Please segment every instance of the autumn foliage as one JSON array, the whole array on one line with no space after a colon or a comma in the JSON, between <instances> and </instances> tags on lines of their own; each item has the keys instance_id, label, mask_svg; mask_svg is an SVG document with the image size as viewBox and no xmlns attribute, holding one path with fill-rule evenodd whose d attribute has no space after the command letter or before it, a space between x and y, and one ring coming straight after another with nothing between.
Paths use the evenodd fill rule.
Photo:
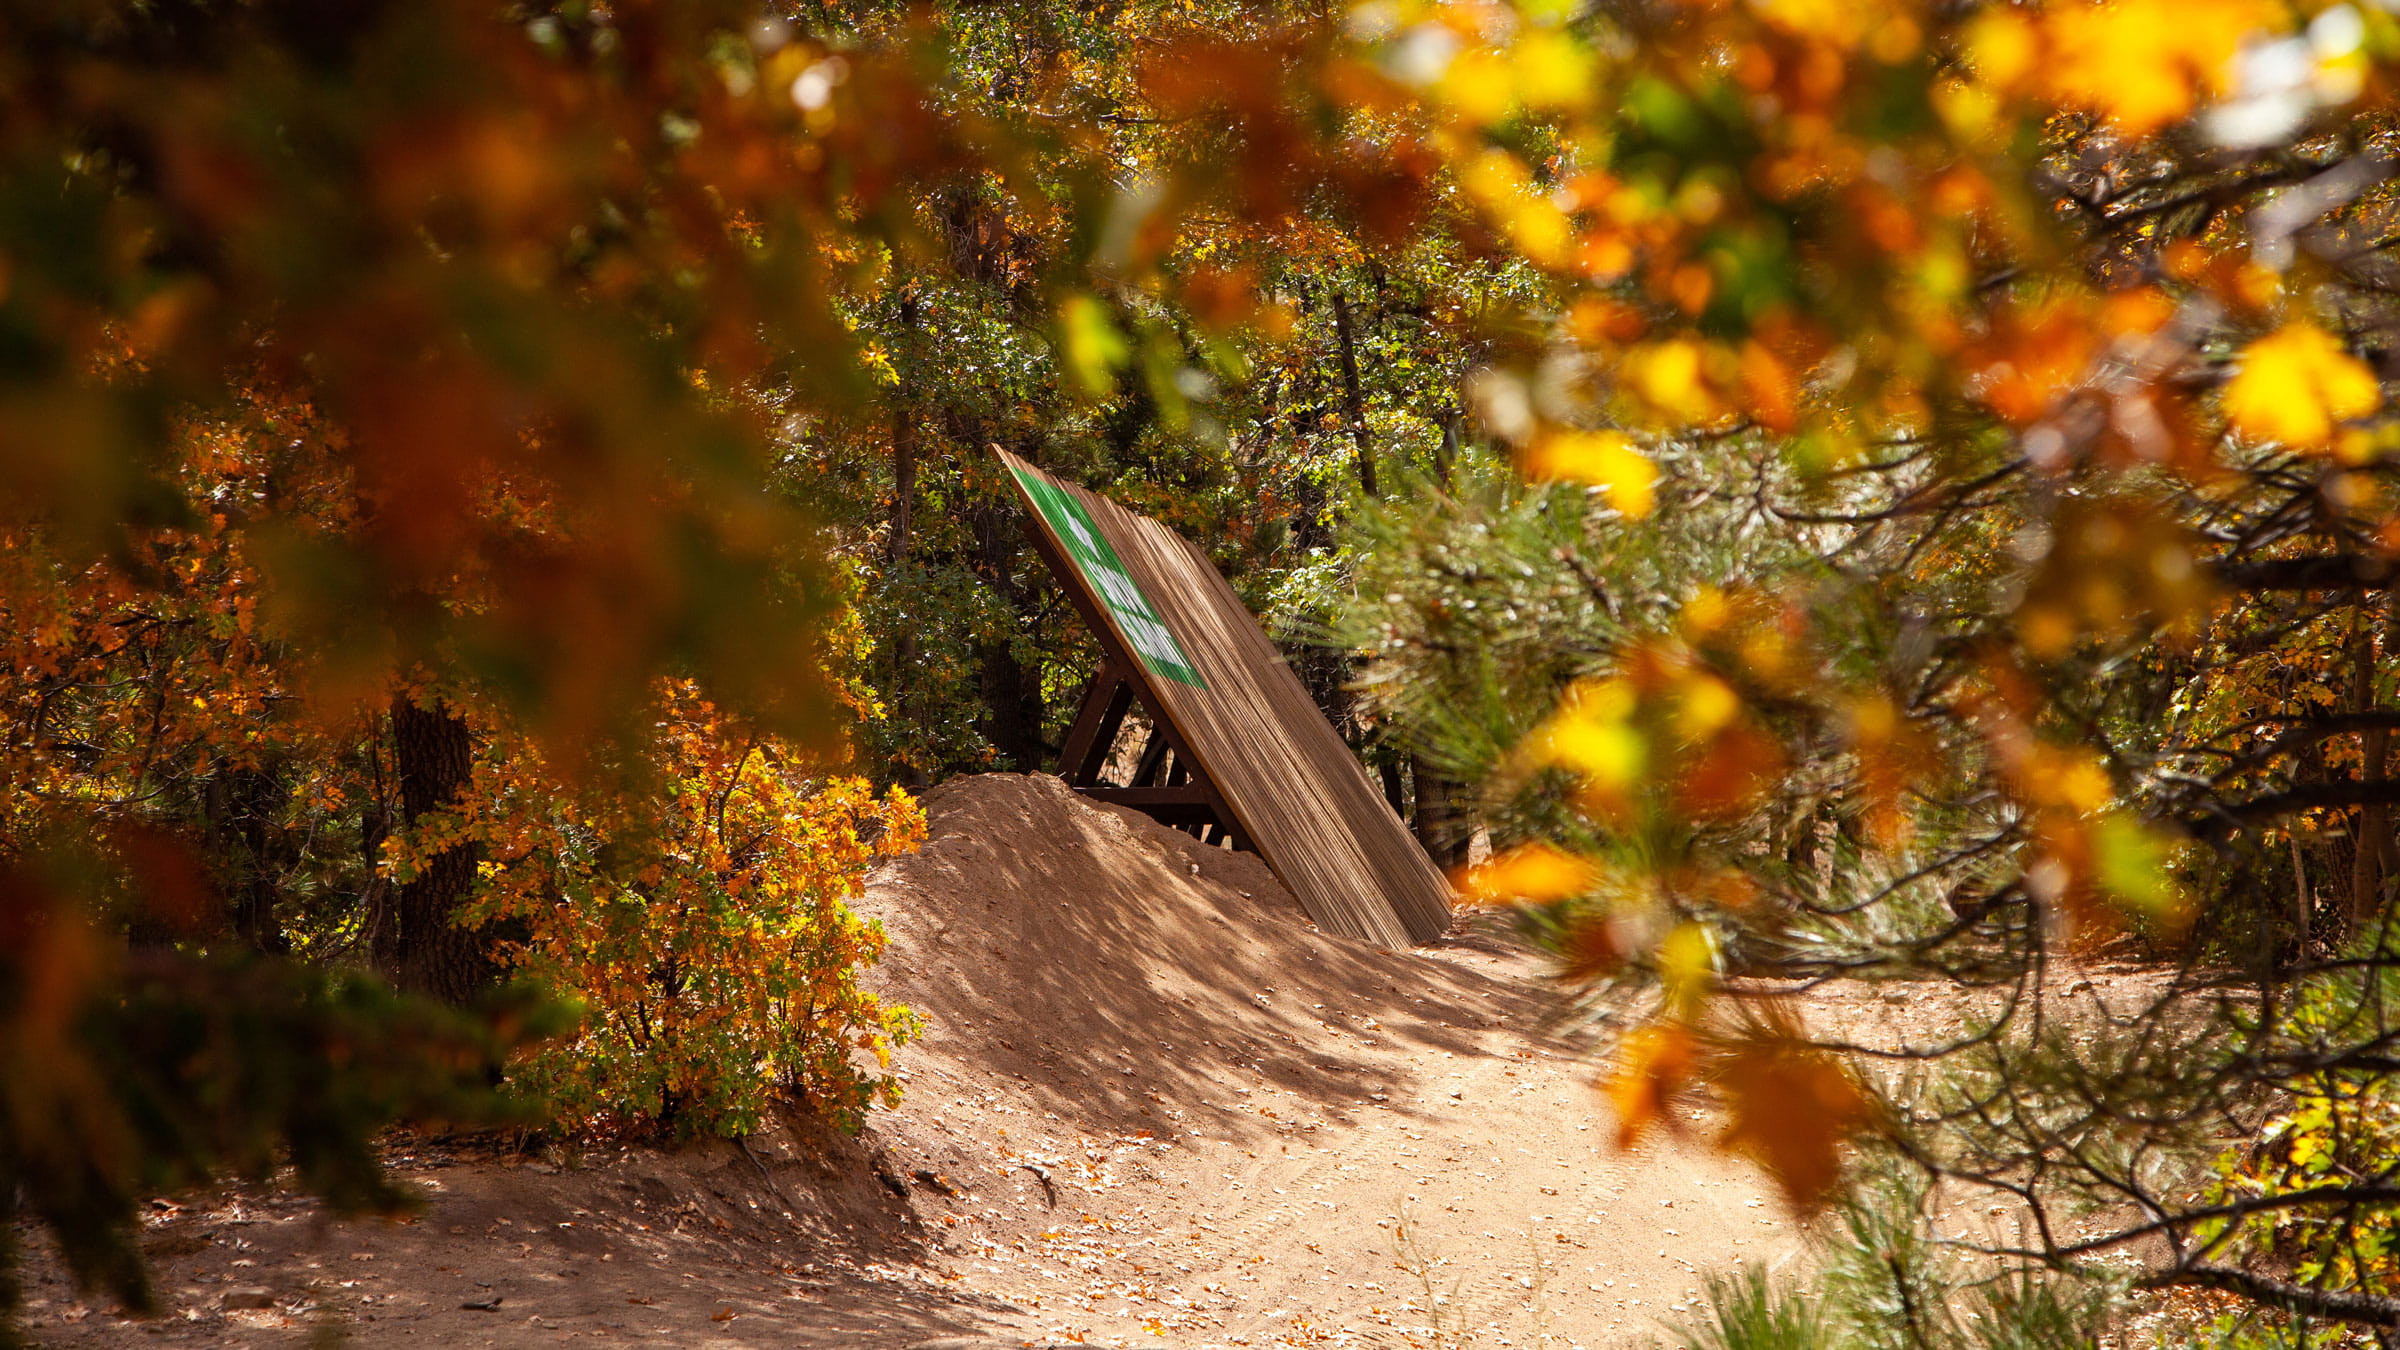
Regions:
<instances>
[{"instance_id":1,"label":"autumn foliage","mask_svg":"<svg viewBox=\"0 0 2400 1350\"><path fill-rule=\"evenodd\" d=\"M917 1033L917 1018L861 989L858 973L884 954L882 928L847 909L871 862L914 849L924 839L924 815L899 788L878 795L858 776L825 775L790 745L741 726L680 681L661 690L654 733L630 778L560 792L543 775L539 750L521 737L489 736L456 828L483 844L485 883L459 920L504 930L503 959L514 972L579 1004L582 1020L575 1035L532 1051L511 1078L570 1127L585 1124L735 1135L757 1131L778 1092L852 1129L868 1107L898 1100L891 1053ZM395 849L393 866L409 867L408 853Z\"/></svg>"},{"instance_id":2,"label":"autumn foliage","mask_svg":"<svg viewBox=\"0 0 2400 1350\"><path fill-rule=\"evenodd\" d=\"M1386 135L1434 148L1489 251L1542 278L1521 333L1462 384L1518 484L1458 486L1370 521L1352 635L1387 665L1369 675L1383 711L1481 782L1500 848L1460 884L1552 946L1562 978L1624 1028L1605 1093L1629 1134L1704 1105L1806 1205L1838 1195L1858 1155L1991 1195L2037 1228L2061 1208L2134 1204L2151 1220L2095 1241L1999 1243L2000 1256L2079 1272L2150 1233L2166 1244L2140 1281L2230 1291L2297 1314L2393 1326L2389 1280L2352 1261L2284 1265L2299 1233L2373 1233L2389 1156L2304 1195L2272 1153L2227 1162L2277 1213L2228 1228L2193 1193L2217 1146L2260 1129L2367 1138L2365 1092L2317 1076L2379 1065L2393 879L2394 505L2389 361L2393 16L2377 6L2110 2L2021 5L1373 6L1356 19L1340 86ZM1828 1045L1786 1012L1816 980L1917 980L1958 999L1955 1026L1903 1044ZM2058 964L2105 951L2159 962L2158 984L2102 1013L2095 995L2071 1036L2053 1022ZM2353 1017L2296 1016L2287 990L2320 979Z\"/></svg>"},{"instance_id":3,"label":"autumn foliage","mask_svg":"<svg viewBox=\"0 0 2400 1350\"><path fill-rule=\"evenodd\" d=\"M842 1117L889 1091L880 1057L912 1027L854 983L880 942L843 907L868 859L914 839L912 808L851 778L1042 765L1090 659L976 464L998 442L1201 536L1252 599L1348 649L1297 652L1304 676L1438 849L1483 826L1498 850L1460 885L1550 946L1569 990L1623 1023L1606 1097L1631 1135L1698 1101L1805 1206L1833 1202L1861 1150L2024 1207L2135 1205L2168 1254L2143 1279L2243 1293L2287 1311L2400 1326L2374 1260L2289 1261L2310 1214L2388 1203L2373 1165L2312 1193L2314 1146L2232 1159L2222 1189L2286 1217L2236 1223L2192 1196L2223 1138L2376 1137L2360 1075L2389 1070L2377 990L2392 962L2400 499L2391 381L2395 15L2380 5L2203 0L1855 5L1786 0L1607 3L844 7L793 15L731 0L500 10L478 4L141 6L38 0L0 15L0 761L0 863L64 878L38 893L130 949L378 965L413 987L464 999L511 970L577 1000L585 1029L514 1063L571 1121L747 1130L778 1080ZM1778 1011L1805 982L1923 981L1984 1010L1956 1042L1892 1052L1951 1074L1903 1102L1871 1064ZM2084 1045L2043 1019L2060 961L2105 951L2153 962L2157 1003ZM8 1014L39 1029L126 976L103 961L61 963ZM2096 1248L2049 1241L1995 1257L2071 1272Z\"/></svg>"}]
</instances>

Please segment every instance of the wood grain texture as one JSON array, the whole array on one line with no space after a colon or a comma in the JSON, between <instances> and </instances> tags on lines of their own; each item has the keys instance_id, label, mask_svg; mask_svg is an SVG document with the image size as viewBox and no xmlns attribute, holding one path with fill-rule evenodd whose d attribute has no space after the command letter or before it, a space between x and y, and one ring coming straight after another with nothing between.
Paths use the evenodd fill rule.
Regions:
<instances>
[{"instance_id":1,"label":"wood grain texture","mask_svg":"<svg viewBox=\"0 0 2400 1350\"><path fill-rule=\"evenodd\" d=\"M1237 595L1200 550L1166 527L1041 471L1005 451L995 451L1011 473L1034 474L1079 502L1156 610L1207 688L1156 676L1146 669L1114 610L1091 590L1048 520L1026 494L1030 531L1040 552L1141 699L1166 725L1179 754L1193 761L1263 858L1323 929L1395 947L1434 940L1448 930L1452 916L1449 886L1392 810Z\"/></svg>"}]
</instances>

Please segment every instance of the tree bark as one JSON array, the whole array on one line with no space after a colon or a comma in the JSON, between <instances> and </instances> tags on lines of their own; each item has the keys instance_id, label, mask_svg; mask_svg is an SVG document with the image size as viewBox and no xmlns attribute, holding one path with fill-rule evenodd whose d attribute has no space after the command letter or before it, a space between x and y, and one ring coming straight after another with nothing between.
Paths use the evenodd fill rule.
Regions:
<instances>
[{"instance_id":1,"label":"tree bark","mask_svg":"<svg viewBox=\"0 0 2400 1350\"><path fill-rule=\"evenodd\" d=\"M2353 934L2361 931L2374 915L2383 875L2381 839L2388 833L2388 805L2368 802L2359 808L2353 821L2352 864L2345 931ZM2375 703L2375 633L2362 626L2353 639L2353 710L2362 714L2372 711ZM2379 727L2366 730L2361 736L2362 760L2358 777L2364 782L2384 777L2389 730Z\"/></svg>"},{"instance_id":2,"label":"tree bark","mask_svg":"<svg viewBox=\"0 0 2400 1350\"><path fill-rule=\"evenodd\" d=\"M208 795L211 832L216 835L218 852L231 855L236 869L230 888L230 924L236 936L253 950L269 954L286 954L291 947L273 912L280 890L278 874L285 850L275 828L275 819L288 793L277 774L256 768L231 769L212 781Z\"/></svg>"},{"instance_id":3,"label":"tree bark","mask_svg":"<svg viewBox=\"0 0 2400 1350\"><path fill-rule=\"evenodd\" d=\"M1030 773L1047 768L1051 750L1044 737L1044 709L1038 669L1020 660L1007 632L975 643L980 699L984 709L980 729L1001 757L1015 772ZM1015 564L1021 542L1012 516L986 505L971 514L977 543L977 570L996 588L1012 616L1021 622L1033 618L1033 595L1019 580Z\"/></svg>"},{"instance_id":4,"label":"tree bark","mask_svg":"<svg viewBox=\"0 0 2400 1350\"><path fill-rule=\"evenodd\" d=\"M1412 757L1410 763L1416 801L1415 834L1430 858L1446 871L1465 863L1469 836L1455 800L1458 784L1433 769L1420 757Z\"/></svg>"},{"instance_id":5,"label":"tree bark","mask_svg":"<svg viewBox=\"0 0 2400 1350\"><path fill-rule=\"evenodd\" d=\"M2294 926L2299 960L2308 959L2310 945L2313 939L2313 896L2309 886L2304 854L2297 832L2293 832L2288 838L2294 877Z\"/></svg>"},{"instance_id":6,"label":"tree bark","mask_svg":"<svg viewBox=\"0 0 2400 1350\"><path fill-rule=\"evenodd\" d=\"M906 411L894 413L892 433L895 457L895 498L887 544L887 561L896 564L904 560L909 550L917 471L917 436L915 426Z\"/></svg>"},{"instance_id":7,"label":"tree bark","mask_svg":"<svg viewBox=\"0 0 2400 1350\"><path fill-rule=\"evenodd\" d=\"M892 423L895 492L890 532L887 541L887 559L895 564L906 558L909 550L914 499L916 491L918 441L916 425L907 406L903 404L894 409ZM916 303L913 296L903 296L900 303L900 322L903 329L913 333L917 325Z\"/></svg>"},{"instance_id":8,"label":"tree bark","mask_svg":"<svg viewBox=\"0 0 2400 1350\"><path fill-rule=\"evenodd\" d=\"M1043 733L1043 710L1035 671L1019 660L1011 644L1003 638L977 644L984 717L982 731L1002 758L1015 772L1030 773L1045 769L1050 754Z\"/></svg>"},{"instance_id":9,"label":"tree bark","mask_svg":"<svg viewBox=\"0 0 2400 1350\"><path fill-rule=\"evenodd\" d=\"M2218 582L2229 589L2251 591L2361 590L2388 587L2400 574L2400 563L2379 556L2356 554L2330 554L2271 559L2232 560L2216 563L2208 569Z\"/></svg>"},{"instance_id":10,"label":"tree bark","mask_svg":"<svg viewBox=\"0 0 2400 1350\"><path fill-rule=\"evenodd\" d=\"M1357 468L1362 489L1370 499L1380 496L1370 436L1366 421L1355 353L1355 336L1350 310L1345 296L1338 288L1333 295L1340 359L1344 383L1346 416L1357 450Z\"/></svg>"},{"instance_id":11,"label":"tree bark","mask_svg":"<svg viewBox=\"0 0 2400 1350\"><path fill-rule=\"evenodd\" d=\"M398 889L392 904L392 922L377 934L377 962L400 988L457 1003L469 1001L495 984L501 971L487 930L460 928L451 919L472 893L480 850L463 842L436 855ZM403 695L394 698L391 719L403 823L413 831L433 815L455 806L471 779L472 737L466 722L441 703L424 706Z\"/></svg>"},{"instance_id":12,"label":"tree bark","mask_svg":"<svg viewBox=\"0 0 2400 1350\"><path fill-rule=\"evenodd\" d=\"M2210 1264L2199 1264L2145 1276L2134 1281L2137 1288L2198 1287L2232 1292L2258 1303L2309 1316L2338 1320L2373 1327L2400 1328L2400 1301L2365 1293L2323 1290L2237 1268Z\"/></svg>"},{"instance_id":13,"label":"tree bark","mask_svg":"<svg viewBox=\"0 0 2400 1350\"><path fill-rule=\"evenodd\" d=\"M914 500L917 488L919 439L917 426L908 408L900 405L893 410L892 431L894 454L894 501L887 544L887 582L906 561L910 553ZM896 639L894 682L898 714L904 723L913 717L916 704L914 675L918 662L918 641L914 625L904 627ZM917 322L914 296L904 296L901 302L901 321L904 328L913 331ZM902 773L911 786L922 786L922 774L911 764Z\"/></svg>"}]
</instances>

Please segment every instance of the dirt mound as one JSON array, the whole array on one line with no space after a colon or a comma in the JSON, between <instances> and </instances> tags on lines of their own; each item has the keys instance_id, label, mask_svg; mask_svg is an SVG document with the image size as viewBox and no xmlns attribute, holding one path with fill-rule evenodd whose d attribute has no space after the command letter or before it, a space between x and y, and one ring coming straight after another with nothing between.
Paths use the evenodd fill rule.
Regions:
<instances>
[{"instance_id":1,"label":"dirt mound","mask_svg":"<svg viewBox=\"0 0 2400 1350\"><path fill-rule=\"evenodd\" d=\"M880 991L926 1013L933 1030L920 1050L1012 1080L1045 1108L1090 1130L1162 1130L1238 1072L1334 1106L1366 1104L1395 1087L1389 1057L1359 1053L1372 1045L1465 1053L1476 1044L1463 1030L1509 1023L1532 1032L1547 1006L1529 989L1320 931L1257 856L1204 846L1133 811L1080 798L1056 777L987 775L950 781L925 795L931 838L921 854L890 864L873 878L863 908L884 922L896 953L879 974Z\"/></svg>"},{"instance_id":2,"label":"dirt mound","mask_svg":"<svg viewBox=\"0 0 2400 1350\"><path fill-rule=\"evenodd\" d=\"M932 1030L908 1055L908 1101L877 1125L903 1169L930 1174L955 1193L918 1199L966 1281L1031 1311L1046 1336L1136 1345L1646 1343L1661 1317L1691 1306L1703 1268L1788 1259L1798 1238L1756 1178L1687 1137L1619 1153L1579 1047L1546 1032L1560 1011L1535 962L1508 942L1467 927L1437 946L1395 952L1318 931L1258 859L1198 844L1135 813L1079 798L1056 778L989 775L952 781L926 795L932 835L923 852L879 871L863 904L894 937L880 989L928 1014Z\"/></svg>"}]
</instances>

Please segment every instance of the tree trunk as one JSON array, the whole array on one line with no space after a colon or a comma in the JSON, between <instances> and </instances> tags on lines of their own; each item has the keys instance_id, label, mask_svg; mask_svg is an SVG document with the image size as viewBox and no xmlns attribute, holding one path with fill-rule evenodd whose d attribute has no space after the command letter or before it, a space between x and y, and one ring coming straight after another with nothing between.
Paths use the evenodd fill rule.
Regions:
<instances>
[{"instance_id":1,"label":"tree trunk","mask_svg":"<svg viewBox=\"0 0 2400 1350\"><path fill-rule=\"evenodd\" d=\"M398 887L391 906L392 921L378 936L378 962L400 988L457 1003L467 1002L497 982L499 970L488 931L455 926L451 917L471 895L480 851L463 842L429 859L416 875ZM393 700L391 718L403 823L413 831L429 817L453 806L471 781L472 739L467 723L440 703L427 707L401 695Z\"/></svg>"},{"instance_id":2,"label":"tree trunk","mask_svg":"<svg viewBox=\"0 0 2400 1350\"><path fill-rule=\"evenodd\" d=\"M1049 753L1043 733L1043 709L1036 672L1019 660L1011 644L1003 638L976 645L984 710L982 730L1002 759L1016 772L1029 773L1046 769Z\"/></svg>"},{"instance_id":3,"label":"tree trunk","mask_svg":"<svg viewBox=\"0 0 2400 1350\"><path fill-rule=\"evenodd\" d=\"M2393 869L2394 844L2388 805L2377 803L2361 806L2353 823L2353 863L2346 930L2353 934L2363 931L2380 913L2382 888ZM2377 638L2372 629L2362 629L2354 641L2353 708L2363 714L2376 708ZM2376 781L2385 777L2389 737L2389 729L2375 728L2362 733L2361 781ZM2400 636L2400 595L2386 591L2383 641L2387 654Z\"/></svg>"},{"instance_id":4,"label":"tree trunk","mask_svg":"<svg viewBox=\"0 0 2400 1350\"><path fill-rule=\"evenodd\" d=\"M2378 841L2388 830L2387 808L2380 803L2360 806L2353 821L2352 862L2348 910L2344 926L2346 933L2359 933L2373 919L2382 878L2382 859ZM2371 633L2361 632L2354 643L2354 708L2361 713L2373 710L2374 639ZM2389 731L2380 727L2362 733L2362 759L2359 771L2360 781L2374 781L2383 778Z\"/></svg>"},{"instance_id":5,"label":"tree trunk","mask_svg":"<svg viewBox=\"0 0 2400 1350\"><path fill-rule=\"evenodd\" d=\"M1433 769L1420 757L1412 757L1410 764L1416 800L1415 834L1435 865L1448 870L1465 863L1468 842L1468 832L1456 803L1457 784Z\"/></svg>"},{"instance_id":6,"label":"tree trunk","mask_svg":"<svg viewBox=\"0 0 2400 1350\"><path fill-rule=\"evenodd\" d=\"M270 954L288 954L289 943L274 913L280 890L279 875L286 854L274 822L288 793L278 776L268 771L247 768L228 770L211 782L208 794L209 822L218 853L232 857L235 869L230 889L230 924L236 936L253 950Z\"/></svg>"},{"instance_id":7,"label":"tree trunk","mask_svg":"<svg viewBox=\"0 0 2400 1350\"><path fill-rule=\"evenodd\" d=\"M2287 822L2291 857L2293 861L2296 915L2295 923L2301 960L2307 959L2307 950L2316 935L2314 917L2319 890L2310 883L2306 849L2302 843L2300 822L2295 820ZM2325 776L2322 742L2306 745L2295 758L2292 778L2295 786L2321 781ZM2338 896L2338 881L2328 875L2324 889L2329 899ZM2339 924L2342 915L2337 911L2332 917ZM2327 868L2328 872L2338 876L2337 868Z\"/></svg>"},{"instance_id":8,"label":"tree trunk","mask_svg":"<svg viewBox=\"0 0 2400 1350\"><path fill-rule=\"evenodd\" d=\"M893 507L887 544L887 585L900 571L910 553L913 509L917 486L919 445L917 427L905 406L894 410L892 421L895 486ZM896 711L904 725L913 716L916 704L914 675L918 662L918 639L913 625L902 629L894 646ZM902 323L909 328L915 327L914 299L903 298ZM913 765L904 769L904 778L921 780L922 776ZM911 781L908 786L922 786L921 781Z\"/></svg>"},{"instance_id":9,"label":"tree trunk","mask_svg":"<svg viewBox=\"0 0 2400 1350\"><path fill-rule=\"evenodd\" d=\"M1050 750L1044 735L1044 707L1038 668L1021 661L1007 632L975 643L983 715L980 728L1005 763L1018 772L1030 773L1047 768ZM993 587L1019 622L1033 618L1033 595L1020 581L1015 565L1021 543L1012 516L988 504L973 511L972 518L977 544L977 569Z\"/></svg>"},{"instance_id":10,"label":"tree trunk","mask_svg":"<svg viewBox=\"0 0 2400 1350\"><path fill-rule=\"evenodd\" d=\"M887 547L887 560L896 565L908 555L917 472L917 430L905 411L894 414L892 431L895 457L895 498Z\"/></svg>"},{"instance_id":11,"label":"tree trunk","mask_svg":"<svg viewBox=\"0 0 2400 1350\"><path fill-rule=\"evenodd\" d=\"M918 436L911 409L904 403L894 409L892 423L895 492L890 532L887 541L887 559L895 565L905 559L909 550L913 508L916 491ZM917 323L915 298L903 295L900 305L900 322L903 329L913 333Z\"/></svg>"},{"instance_id":12,"label":"tree trunk","mask_svg":"<svg viewBox=\"0 0 2400 1350\"><path fill-rule=\"evenodd\" d=\"M2296 830L2288 838L2294 876L2294 922L2298 960L2305 961L2309 958L2309 947L2313 939L2313 897L2309 886L2303 851Z\"/></svg>"},{"instance_id":13,"label":"tree trunk","mask_svg":"<svg viewBox=\"0 0 2400 1350\"><path fill-rule=\"evenodd\" d=\"M1366 421L1355 353L1355 336L1350 310L1345 296L1338 288L1333 295L1341 367L1344 381L1346 415L1357 450L1357 467L1362 490L1370 499L1379 497L1378 481L1369 432Z\"/></svg>"}]
</instances>

